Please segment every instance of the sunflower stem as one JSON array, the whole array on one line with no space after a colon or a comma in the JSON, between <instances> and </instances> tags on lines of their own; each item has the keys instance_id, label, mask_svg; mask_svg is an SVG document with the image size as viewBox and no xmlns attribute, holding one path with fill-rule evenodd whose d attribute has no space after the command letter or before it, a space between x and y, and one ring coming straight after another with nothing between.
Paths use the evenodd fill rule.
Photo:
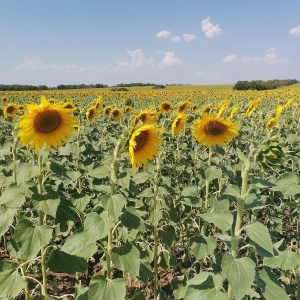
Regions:
<instances>
[{"instance_id":1,"label":"sunflower stem","mask_svg":"<svg viewBox=\"0 0 300 300\"><path fill-rule=\"evenodd\" d=\"M249 157L246 161L244 161L242 168L242 181L240 197L237 200L237 214L235 223L234 234L232 237L231 248L231 255L235 258L237 257L238 251L238 241L240 236L242 223L242 216L244 212L245 198L248 188L248 177L251 165L251 158L253 154L254 153L250 152ZM232 289L229 285L228 289L227 293L230 300L232 297Z\"/></svg>"},{"instance_id":2,"label":"sunflower stem","mask_svg":"<svg viewBox=\"0 0 300 300\"><path fill-rule=\"evenodd\" d=\"M47 295L47 273L46 258L46 254L45 247L41 247L41 257L42 277L42 283L43 281L42 288L42 293L43 295ZM43 185L44 178L43 159L43 153L41 150L38 154L38 168L39 172L38 177L38 191L40 195L42 195L44 190ZM44 225L46 220L46 216L42 211L38 211L39 217L39 222L40 226Z\"/></svg>"},{"instance_id":3,"label":"sunflower stem","mask_svg":"<svg viewBox=\"0 0 300 300\"><path fill-rule=\"evenodd\" d=\"M13 177L14 183L17 183L17 150L16 152L17 146L17 140L18 142L17 138L14 137L12 148L13 164L14 162L13 167Z\"/></svg>"},{"instance_id":4,"label":"sunflower stem","mask_svg":"<svg viewBox=\"0 0 300 300\"><path fill-rule=\"evenodd\" d=\"M110 192L111 196L115 195L116 193L117 179L117 170L119 159L120 159L121 149L122 143L120 138L116 143L113 155L113 160L111 165L110 186ZM109 233L108 234L107 248L106 252L107 268L107 272L106 277L111 280L112 274L112 270L111 253L112 249L113 233L113 229L110 229Z\"/></svg>"},{"instance_id":5,"label":"sunflower stem","mask_svg":"<svg viewBox=\"0 0 300 300\"><path fill-rule=\"evenodd\" d=\"M204 208L204 212L207 212L208 208L209 189L210 182L207 178L206 180L206 184L205 197ZM208 158L207 168L210 168L211 167L212 151L212 147L209 147L209 151Z\"/></svg>"},{"instance_id":6,"label":"sunflower stem","mask_svg":"<svg viewBox=\"0 0 300 300\"><path fill-rule=\"evenodd\" d=\"M154 266L153 270L154 276L154 300L157 300L159 296L159 289L158 268L158 257L159 259L158 246L159 243L158 238L158 223L155 223L153 227L154 244L153 255L153 262ZM154 192L154 213L158 209L157 205L158 187L159 183L160 167L160 154L159 154L156 159L156 175L154 180L154 184L153 188Z\"/></svg>"}]
</instances>

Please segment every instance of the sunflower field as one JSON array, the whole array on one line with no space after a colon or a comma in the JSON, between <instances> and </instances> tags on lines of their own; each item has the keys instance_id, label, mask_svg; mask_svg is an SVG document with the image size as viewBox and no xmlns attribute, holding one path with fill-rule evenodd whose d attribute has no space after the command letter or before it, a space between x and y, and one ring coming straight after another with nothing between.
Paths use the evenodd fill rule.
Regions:
<instances>
[{"instance_id":1,"label":"sunflower field","mask_svg":"<svg viewBox=\"0 0 300 300\"><path fill-rule=\"evenodd\" d=\"M260 92L254 91L215 90L87 91L0 92L0 131L0 299L51 299L102 300L184 299L223 300L233 299L300 300L300 239L299 235L300 205L300 90L287 89Z\"/></svg>"}]
</instances>

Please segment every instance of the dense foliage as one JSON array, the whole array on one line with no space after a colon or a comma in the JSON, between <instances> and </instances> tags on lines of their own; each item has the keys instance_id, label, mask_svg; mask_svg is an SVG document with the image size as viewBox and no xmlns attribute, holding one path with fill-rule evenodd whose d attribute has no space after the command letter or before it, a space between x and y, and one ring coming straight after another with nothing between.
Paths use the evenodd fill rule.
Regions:
<instances>
[{"instance_id":1,"label":"dense foliage","mask_svg":"<svg viewBox=\"0 0 300 300\"><path fill-rule=\"evenodd\" d=\"M290 89L271 91L170 91L166 90L136 91L86 91L0 92L1 109L0 130L0 299L15 299L138 300L142 299L267 300L298 300L300 291L300 184L300 91ZM68 121L66 114L76 117L78 125L73 127L74 134L70 135L66 128L50 127L46 127L53 122ZM37 137L41 137L58 148L40 147ZM134 146L139 142L140 155L134 156ZM35 150L28 147L31 139L35 139ZM43 120L43 113L50 111L50 118ZM142 127L141 122L150 122L154 126ZM149 131L143 140L137 133ZM50 101L40 105L42 96ZM26 103L37 104L27 106L31 113L27 115ZM65 141L60 148L60 137Z\"/></svg>"},{"instance_id":2,"label":"dense foliage","mask_svg":"<svg viewBox=\"0 0 300 300\"><path fill-rule=\"evenodd\" d=\"M244 81L239 81L234 85L233 89L236 90L259 90L257 91L266 90L270 90L275 89L279 87L288 86L298 83L299 83L299 81L295 79L287 79L283 80L273 79L275 80L270 80L264 81L260 80Z\"/></svg>"}]
</instances>

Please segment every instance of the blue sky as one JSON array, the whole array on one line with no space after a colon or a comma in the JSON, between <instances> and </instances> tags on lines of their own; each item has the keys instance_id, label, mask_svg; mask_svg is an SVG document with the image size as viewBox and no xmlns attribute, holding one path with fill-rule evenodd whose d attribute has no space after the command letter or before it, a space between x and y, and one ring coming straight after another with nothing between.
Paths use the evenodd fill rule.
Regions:
<instances>
[{"instance_id":1,"label":"blue sky","mask_svg":"<svg viewBox=\"0 0 300 300\"><path fill-rule=\"evenodd\" d=\"M218 84L235 83L239 80L300 79L300 1L296 0L281 1L267 0L159 0L146 1L138 0L119 1L73 0L0 0L1 13L0 22L0 84L25 84L55 86L61 84L94 84L99 83L113 85L120 83L143 82L162 84L178 83L187 84Z\"/></svg>"}]
</instances>

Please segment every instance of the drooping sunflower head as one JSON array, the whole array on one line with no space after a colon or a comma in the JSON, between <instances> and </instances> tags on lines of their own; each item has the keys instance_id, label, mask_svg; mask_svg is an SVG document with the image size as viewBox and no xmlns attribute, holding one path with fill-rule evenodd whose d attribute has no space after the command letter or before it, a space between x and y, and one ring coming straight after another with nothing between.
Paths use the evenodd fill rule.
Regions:
<instances>
[{"instance_id":1,"label":"drooping sunflower head","mask_svg":"<svg viewBox=\"0 0 300 300\"><path fill-rule=\"evenodd\" d=\"M85 114L86 118L89 124L95 117L97 117L99 113L99 110L95 107L97 106L93 105L89 107L88 107Z\"/></svg>"},{"instance_id":2,"label":"drooping sunflower head","mask_svg":"<svg viewBox=\"0 0 300 300\"><path fill-rule=\"evenodd\" d=\"M116 120L119 121L122 117L122 113L121 109L117 108L114 108L111 112L111 117Z\"/></svg>"},{"instance_id":3,"label":"drooping sunflower head","mask_svg":"<svg viewBox=\"0 0 300 300\"><path fill-rule=\"evenodd\" d=\"M212 115L213 116L208 116L202 120L198 120L194 121L194 124L192 129L193 135L198 141L198 142L208 146L224 145L227 142L231 141L233 137L238 136L238 124L234 122Z\"/></svg>"},{"instance_id":4,"label":"drooping sunflower head","mask_svg":"<svg viewBox=\"0 0 300 300\"><path fill-rule=\"evenodd\" d=\"M4 116L13 118L19 111L19 106L14 103L10 103L4 108L3 113L4 111Z\"/></svg>"},{"instance_id":5,"label":"drooping sunflower head","mask_svg":"<svg viewBox=\"0 0 300 300\"><path fill-rule=\"evenodd\" d=\"M149 124L147 125L143 125L134 130L130 135L128 141L128 146L129 156L131 163L133 169L142 164L145 165L149 162L148 161L153 159L158 152L159 147L162 142L161 132L163 131L163 128L153 124Z\"/></svg>"},{"instance_id":6,"label":"drooping sunflower head","mask_svg":"<svg viewBox=\"0 0 300 300\"><path fill-rule=\"evenodd\" d=\"M183 129L186 123L187 117L188 116L184 113L180 113L182 114L177 115L175 119L173 120L171 128L172 135L178 135Z\"/></svg>"},{"instance_id":7,"label":"drooping sunflower head","mask_svg":"<svg viewBox=\"0 0 300 300\"><path fill-rule=\"evenodd\" d=\"M190 101L186 100L188 101L183 101L178 104L177 109L178 113L184 112L189 106L190 105Z\"/></svg>"},{"instance_id":8,"label":"drooping sunflower head","mask_svg":"<svg viewBox=\"0 0 300 300\"><path fill-rule=\"evenodd\" d=\"M168 101L164 101L159 104L159 109L163 114L167 114L171 112L172 110L172 104Z\"/></svg>"},{"instance_id":9,"label":"drooping sunflower head","mask_svg":"<svg viewBox=\"0 0 300 300\"><path fill-rule=\"evenodd\" d=\"M41 149L45 144L49 152L52 147L57 148L61 146L62 142L66 142L67 138L71 137L74 131L74 126L77 125L77 119L71 115L69 111L63 107L63 104L59 103L52 105L49 102L45 97L42 97L40 105L32 104L27 105L29 112L23 115L23 116L19 123L19 131L17 135L20 139L21 143L29 148L37 150Z\"/></svg>"}]
</instances>

